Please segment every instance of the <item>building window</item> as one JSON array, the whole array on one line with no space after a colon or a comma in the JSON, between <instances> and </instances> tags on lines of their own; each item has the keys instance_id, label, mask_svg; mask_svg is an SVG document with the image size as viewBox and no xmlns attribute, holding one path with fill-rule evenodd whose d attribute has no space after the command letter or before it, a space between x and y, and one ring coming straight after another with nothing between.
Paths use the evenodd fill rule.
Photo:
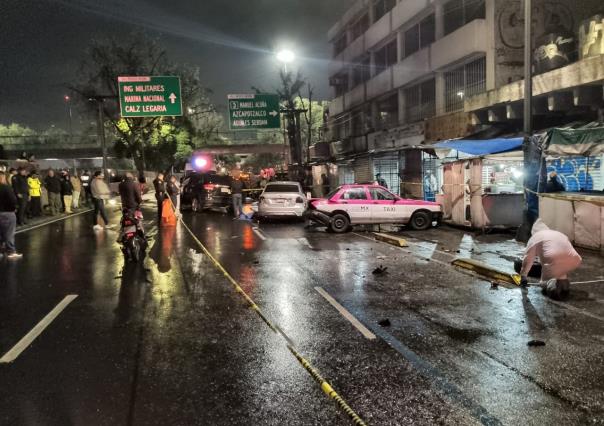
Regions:
<instances>
[{"instance_id":1,"label":"building window","mask_svg":"<svg viewBox=\"0 0 604 426\"><path fill-rule=\"evenodd\" d=\"M337 97L341 96L348 91L348 74L344 73L333 76L330 79L330 85L334 88L335 92L335 96Z\"/></svg>"},{"instance_id":2,"label":"building window","mask_svg":"<svg viewBox=\"0 0 604 426\"><path fill-rule=\"evenodd\" d=\"M353 24L351 29L352 35L352 39L355 40L366 32L369 27L369 15L365 14L357 21Z\"/></svg>"},{"instance_id":3,"label":"building window","mask_svg":"<svg viewBox=\"0 0 604 426\"><path fill-rule=\"evenodd\" d=\"M353 70L353 88L369 80L370 76L370 58L365 58L362 62L357 64Z\"/></svg>"},{"instance_id":4,"label":"building window","mask_svg":"<svg viewBox=\"0 0 604 426\"><path fill-rule=\"evenodd\" d=\"M405 100L405 116L406 122L411 123L435 116L435 79L431 79L424 82L408 88L404 90Z\"/></svg>"},{"instance_id":5,"label":"building window","mask_svg":"<svg viewBox=\"0 0 604 426\"><path fill-rule=\"evenodd\" d=\"M397 43L396 39L386 45L376 52L374 57L375 63L375 73L376 75L393 65L397 62Z\"/></svg>"},{"instance_id":6,"label":"building window","mask_svg":"<svg viewBox=\"0 0 604 426\"><path fill-rule=\"evenodd\" d=\"M404 57L409 56L434 42L435 38L435 19L434 14L431 14L409 29L404 34Z\"/></svg>"},{"instance_id":7,"label":"building window","mask_svg":"<svg viewBox=\"0 0 604 426\"><path fill-rule=\"evenodd\" d=\"M347 46L347 39L346 34L342 34L340 37L335 40L334 45L334 58L342 52Z\"/></svg>"},{"instance_id":8,"label":"building window","mask_svg":"<svg viewBox=\"0 0 604 426\"><path fill-rule=\"evenodd\" d=\"M465 98L470 97L483 92L486 90L486 59L483 57L461 66L444 74L445 86L445 111L450 112L459 110L463 108Z\"/></svg>"},{"instance_id":9,"label":"building window","mask_svg":"<svg viewBox=\"0 0 604 426\"><path fill-rule=\"evenodd\" d=\"M476 19L485 19L486 13L485 4L485 0L452 0L444 4L444 27L445 35L450 33Z\"/></svg>"},{"instance_id":10,"label":"building window","mask_svg":"<svg viewBox=\"0 0 604 426\"><path fill-rule=\"evenodd\" d=\"M396 4L396 0L378 0L374 5L374 20L377 21L381 18L391 10L393 9Z\"/></svg>"},{"instance_id":11,"label":"building window","mask_svg":"<svg viewBox=\"0 0 604 426\"><path fill-rule=\"evenodd\" d=\"M398 114L399 110L398 93L395 93L390 96L382 100L377 102L377 108L378 116L376 122L376 130L392 128L398 126Z\"/></svg>"}]
</instances>

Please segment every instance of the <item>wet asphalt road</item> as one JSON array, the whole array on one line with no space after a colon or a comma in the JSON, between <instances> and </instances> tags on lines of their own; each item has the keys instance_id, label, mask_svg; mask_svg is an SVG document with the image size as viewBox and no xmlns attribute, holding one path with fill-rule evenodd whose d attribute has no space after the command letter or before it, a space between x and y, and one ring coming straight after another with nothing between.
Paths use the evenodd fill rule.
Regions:
<instances>
[{"instance_id":1,"label":"wet asphalt road","mask_svg":"<svg viewBox=\"0 0 604 426\"><path fill-rule=\"evenodd\" d=\"M328 234L321 230L306 230L298 223L269 223L255 230L251 224L212 213L183 216L185 222L271 320L281 327L298 349L368 424L604 424L604 299L595 287L564 303L550 303L533 287L527 292L501 286L494 291L488 282L455 270L448 263L452 254L467 248L468 241L455 230L432 230L422 234L406 233L412 245L404 250L371 240L367 233ZM0 357L68 294L79 295L12 364L0 364L0 425L123 425L350 424L349 418L324 393L288 350L284 340L268 328L202 252L183 226L157 230L150 220L146 224L153 241L144 267L125 267L113 231L93 233L88 214L17 235L17 243L26 256L19 262L0 262ZM315 289L320 286L377 336L368 340ZM545 340L545 347L527 348L530 339ZM386 274L376 276L371 273L379 264L389 268ZM384 328L377 323L386 318L392 324ZM504 240L499 249L510 251Z\"/></svg>"}]
</instances>

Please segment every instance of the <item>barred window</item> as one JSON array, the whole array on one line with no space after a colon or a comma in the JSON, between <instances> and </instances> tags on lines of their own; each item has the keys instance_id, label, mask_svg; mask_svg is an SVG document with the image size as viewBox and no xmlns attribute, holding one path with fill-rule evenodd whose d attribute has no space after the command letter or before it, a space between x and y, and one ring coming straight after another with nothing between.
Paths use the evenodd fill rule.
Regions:
<instances>
[{"instance_id":1,"label":"barred window","mask_svg":"<svg viewBox=\"0 0 604 426\"><path fill-rule=\"evenodd\" d=\"M352 25L352 39L354 40L365 33L369 27L369 15L365 14L357 21Z\"/></svg>"},{"instance_id":2,"label":"barred window","mask_svg":"<svg viewBox=\"0 0 604 426\"><path fill-rule=\"evenodd\" d=\"M407 124L429 118L435 115L435 79L431 79L424 82L405 89L405 117Z\"/></svg>"},{"instance_id":3,"label":"barred window","mask_svg":"<svg viewBox=\"0 0 604 426\"><path fill-rule=\"evenodd\" d=\"M378 0L374 5L374 20L377 21L392 9L393 9L396 4L396 0Z\"/></svg>"},{"instance_id":4,"label":"barred window","mask_svg":"<svg viewBox=\"0 0 604 426\"><path fill-rule=\"evenodd\" d=\"M376 75L393 65L397 62L397 43L396 39L386 45L375 53L375 59Z\"/></svg>"},{"instance_id":5,"label":"barred window","mask_svg":"<svg viewBox=\"0 0 604 426\"><path fill-rule=\"evenodd\" d=\"M464 101L465 97L470 97L483 92L486 90L486 59L483 57L476 60L456 68L444 74L445 86L445 111L450 112L463 109Z\"/></svg>"}]
</instances>

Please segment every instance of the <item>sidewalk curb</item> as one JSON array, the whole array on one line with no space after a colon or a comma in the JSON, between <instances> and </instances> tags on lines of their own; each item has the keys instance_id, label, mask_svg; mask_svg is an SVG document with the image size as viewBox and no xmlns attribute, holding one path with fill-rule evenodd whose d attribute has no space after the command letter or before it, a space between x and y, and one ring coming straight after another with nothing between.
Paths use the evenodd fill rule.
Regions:
<instances>
[{"instance_id":1,"label":"sidewalk curb","mask_svg":"<svg viewBox=\"0 0 604 426\"><path fill-rule=\"evenodd\" d=\"M453 265L461 268L466 269L493 280L507 283L516 286L520 286L520 275L516 274L512 274L499 270L477 260L466 258L456 258L450 263Z\"/></svg>"},{"instance_id":2,"label":"sidewalk curb","mask_svg":"<svg viewBox=\"0 0 604 426\"><path fill-rule=\"evenodd\" d=\"M389 234L380 233L374 232L375 239L379 241L385 242L392 245L399 247L408 247L407 241L404 239L389 235Z\"/></svg>"},{"instance_id":3,"label":"sidewalk curb","mask_svg":"<svg viewBox=\"0 0 604 426\"><path fill-rule=\"evenodd\" d=\"M86 213L93 211L94 209L91 208L70 214L66 214L60 217L46 221L30 226L16 230L14 234L18 234L26 232L45 226L79 216Z\"/></svg>"}]
</instances>

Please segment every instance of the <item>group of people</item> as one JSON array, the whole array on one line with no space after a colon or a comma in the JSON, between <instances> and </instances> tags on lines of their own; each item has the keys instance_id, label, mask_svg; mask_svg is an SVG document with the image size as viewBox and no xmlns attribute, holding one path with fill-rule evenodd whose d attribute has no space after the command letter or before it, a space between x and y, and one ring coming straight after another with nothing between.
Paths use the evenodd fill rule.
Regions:
<instances>
[{"instance_id":1,"label":"group of people","mask_svg":"<svg viewBox=\"0 0 604 426\"><path fill-rule=\"evenodd\" d=\"M80 176L76 174L71 175L67 169L56 172L52 169L48 169L46 177L42 180L37 169L29 170L25 167L8 169L7 183L11 186L16 197L16 217L17 225L25 225L29 219L41 216L43 212L43 191L45 193L49 214L53 216L63 212L69 214L80 208L80 196L88 197L89 176L86 172Z\"/></svg>"}]
</instances>

